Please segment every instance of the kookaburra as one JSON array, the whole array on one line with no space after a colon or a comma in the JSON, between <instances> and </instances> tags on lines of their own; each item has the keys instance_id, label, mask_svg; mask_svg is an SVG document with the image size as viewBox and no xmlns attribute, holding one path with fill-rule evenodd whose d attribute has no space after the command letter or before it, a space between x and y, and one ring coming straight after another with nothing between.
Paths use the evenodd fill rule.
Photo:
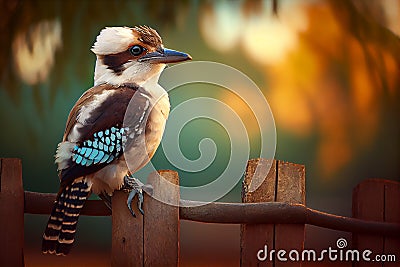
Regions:
<instances>
[{"instance_id":1,"label":"kookaburra","mask_svg":"<svg viewBox=\"0 0 400 267\"><path fill-rule=\"evenodd\" d=\"M62 142L58 144L55 157L60 179L60 188L43 237L42 252L60 255L68 254L73 244L78 218L85 201L92 192L101 196L109 205L110 197L114 190L119 190L123 186L133 189L128 201L132 199L136 192L143 194L137 183L131 175L146 164L151 159L161 140L170 108L168 94L158 83L159 76L167 63L179 62L191 59L190 55L165 48L159 35L154 29L146 26L138 26L133 28L125 27L107 27L100 32L92 48L97 57L94 78L94 86L85 92L76 103L69 114ZM144 198L139 195L139 202ZM128 206L134 216L129 202Z\"/></svg>"}]
</instances>

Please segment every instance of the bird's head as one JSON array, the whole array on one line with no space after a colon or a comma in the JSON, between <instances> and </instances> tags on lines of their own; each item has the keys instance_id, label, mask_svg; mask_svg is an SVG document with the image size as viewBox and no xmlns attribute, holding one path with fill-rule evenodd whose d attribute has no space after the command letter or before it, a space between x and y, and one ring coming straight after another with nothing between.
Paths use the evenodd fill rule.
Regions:
<instances>
[{"instance_id":1,"label":"bird's head","mask_svg":"<svg viewBox=\"0 0 400 267\"><path fill-rule=\"evenodd\" d=\"M161 37L155 30L147 26L137 26L133 28L125 27L107 27L100 32L91 50L96 54L97 58L95 73L95 85L105 83L116 85L127 83L134 83L141 85L154 77L158 78L167 63L171 63L183 61L191 59L190 55L170 49L164 48Z\"/></svg>"}]
</instances>

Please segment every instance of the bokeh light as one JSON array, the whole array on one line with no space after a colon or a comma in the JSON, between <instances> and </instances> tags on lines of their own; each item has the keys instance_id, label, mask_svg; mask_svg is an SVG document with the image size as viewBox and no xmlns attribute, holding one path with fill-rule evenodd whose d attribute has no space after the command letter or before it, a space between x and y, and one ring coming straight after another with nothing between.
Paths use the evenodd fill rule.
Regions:
<instances>
[{"instance_id":1,"label":"bokeh light","mask_svg":"<svg viewBox=\"0 0 400 267\"><path fill-rule=\"evenodd\" d=\"M24 1L3 1L0 12L0 120L3 126L0 135L0 157L22 157L24 186L26 190L42 192L57 192L59 183L53 157L57 143L61 140L69 110L84 91L93 85L93 74L95 58L90 49L99 31L106 26L113 26L146 24L156 29L163 38L166 47L190 53L194 60L208 60L230 65L248 76L256 83L271 106L277 128L276 158L305 165L307 176L307 205L313 208L344 215L351 215L351 190L359 181L372 177L400 180L400 164L400 2L396 0L367 1L359 0L320 0L298 1L285 0L197 1L52 1L48 0ZM78 266L82 257L99 260L92 264L107 266L110 246L110 218L80 218L76 248L71 255L61 260L38 255L42 232L48 216L27 216L25 232L26 246L26 265L31 266ZM217 261L216 265L227 266L238 265L238 228L184 223L181 232L183 266L203 266ZM198 184L221 172L229 155L229 144L226 132L218 124L199 120L187 124L182 131L179 144L183 154L193 160L200 156L198 141L206 137L212 137L218 149L214 166L201 173L180 172L181 184ZM216 86L182 86L169 94L173 108L190 99L198 97L212 97L226 104L243 120L251 142L250 157L257 156L261 147L254 115L246 104L237 95ZM157 169L173 168L160 148L152 161ZM240 184L238 184L222 201L240 201ZM208 242L214 242L222 228L228 229L217 243L220 251L211 250ZM321 238L308 245L326 247L327 239ZM217 108L212 111L224 117L226 111Z\"/></svg>"}]
</instances>

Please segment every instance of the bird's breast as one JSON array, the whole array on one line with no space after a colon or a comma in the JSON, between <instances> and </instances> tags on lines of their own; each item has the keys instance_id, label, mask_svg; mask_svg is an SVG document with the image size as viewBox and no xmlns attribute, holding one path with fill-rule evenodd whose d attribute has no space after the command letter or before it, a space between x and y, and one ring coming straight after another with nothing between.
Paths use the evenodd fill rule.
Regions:
<instances>
[{"instance_id":1,"label":"bird's breast","mask_svg":"<svg viewBox=\"0 0 400 267\"><path fill-rule=\"evenodd\" d=\"M145 137L146 139L146 145L148 152L149 157L151 158L155 152L161 141L167 119L169 114L170 106L169 100L167 94L156 103L154 104L153 108L150 113L146 125Z\"/></svg>"},{"instance_id":2,"label":"bird's breast","mask_svg":"<svg viewBox=\"0 0 400 267\"><path fill-rule=\"evenodd\" d=\"M169 100L167 94L159 100L152 103L146 118L146 120L143 124L144 131L140 130L140 134L132 134L133 139L126 145L124 153L130 173L134 173L148 163L153 156L161 141L165 127L166 122L169 112ZM132 127L130 128L134 129L136 128Z\"/></svg>"},{"instance_id":3,"label":"bird's breast","mask_svg":"<svg viewBox=\"0 0 400 267\"><path fill-rule=\"evenodd\" d=\"M125 149L124 154L116 161L90 176L94 182L91 190L95 193L99 193L104 192L110 194L115 190L120 188L123 182L123 177L128 171L134 173L140 169L149 162L160 144L163 134L170 107L168 96L165 96L155 103L154 103L145 123L145 129L144 134L135 135L135 140L130 143Z\"/></svg>"}]
</instances>

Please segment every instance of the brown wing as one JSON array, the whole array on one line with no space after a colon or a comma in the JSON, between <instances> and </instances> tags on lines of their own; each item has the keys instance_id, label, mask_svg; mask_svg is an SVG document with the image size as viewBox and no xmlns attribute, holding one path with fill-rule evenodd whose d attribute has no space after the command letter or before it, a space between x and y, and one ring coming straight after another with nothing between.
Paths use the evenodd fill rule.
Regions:
<instances>
[{"instance_id":1,"label":"brown wing","mask_svg":"<svg viewBox=\"0 0 400 267\"><path fill-rule=\"evenodd\" d=\"M100 85L92 88L85 92L77 102L71 111L68 118L64 135L64 141L71 141L71 132L78 147L84 146L84 141L93 140L94 134L114 127L118 128L122 127L127 108L132 98L138 90L138 87L128 86L115 87L108 85ZM60 178L63 184L67 184L76 178L95 172L99 170L110 163L102 162L103 163L95 162L87 167L76 163L73 159L72 154L67 168L60 171ZM135 109L129 111L135 113L130 115L139 120L142 116L149 99L141 94L135 96ZM113 157L115 159L119 157L122 151L118 154L114 154ZM99 100L99 96L103 94L103 99ZM86 116L84 120L81 119L84 114Z\"/></svg>"},{"instance_id":2,"label":"brown wing","mask_svg":"<svg viewBox=\"0 0 400 267\"><path fill-rule=\"evenodd\" d=\"M81 125L79 132L80 133L78 141L83 141L90 137L90 135L97 131L107 128L109 126L113 126L116 124L122 125L126 109L132 97L139 87L134 86L124 86L116 87L107 84L103 84L91 88L84 93L78 100L72 109L68 117L63 139L63 141L68 141L68 137L74 127L79 123L78 119L83 109L93 104L97 97L103 93L112 92L111 96L107 98L97 106L94 106L89 118L85 122L84 124L80 123ZM97 122L101 116L103 120L97 124Z\"/></svg>"}]
</instances>

